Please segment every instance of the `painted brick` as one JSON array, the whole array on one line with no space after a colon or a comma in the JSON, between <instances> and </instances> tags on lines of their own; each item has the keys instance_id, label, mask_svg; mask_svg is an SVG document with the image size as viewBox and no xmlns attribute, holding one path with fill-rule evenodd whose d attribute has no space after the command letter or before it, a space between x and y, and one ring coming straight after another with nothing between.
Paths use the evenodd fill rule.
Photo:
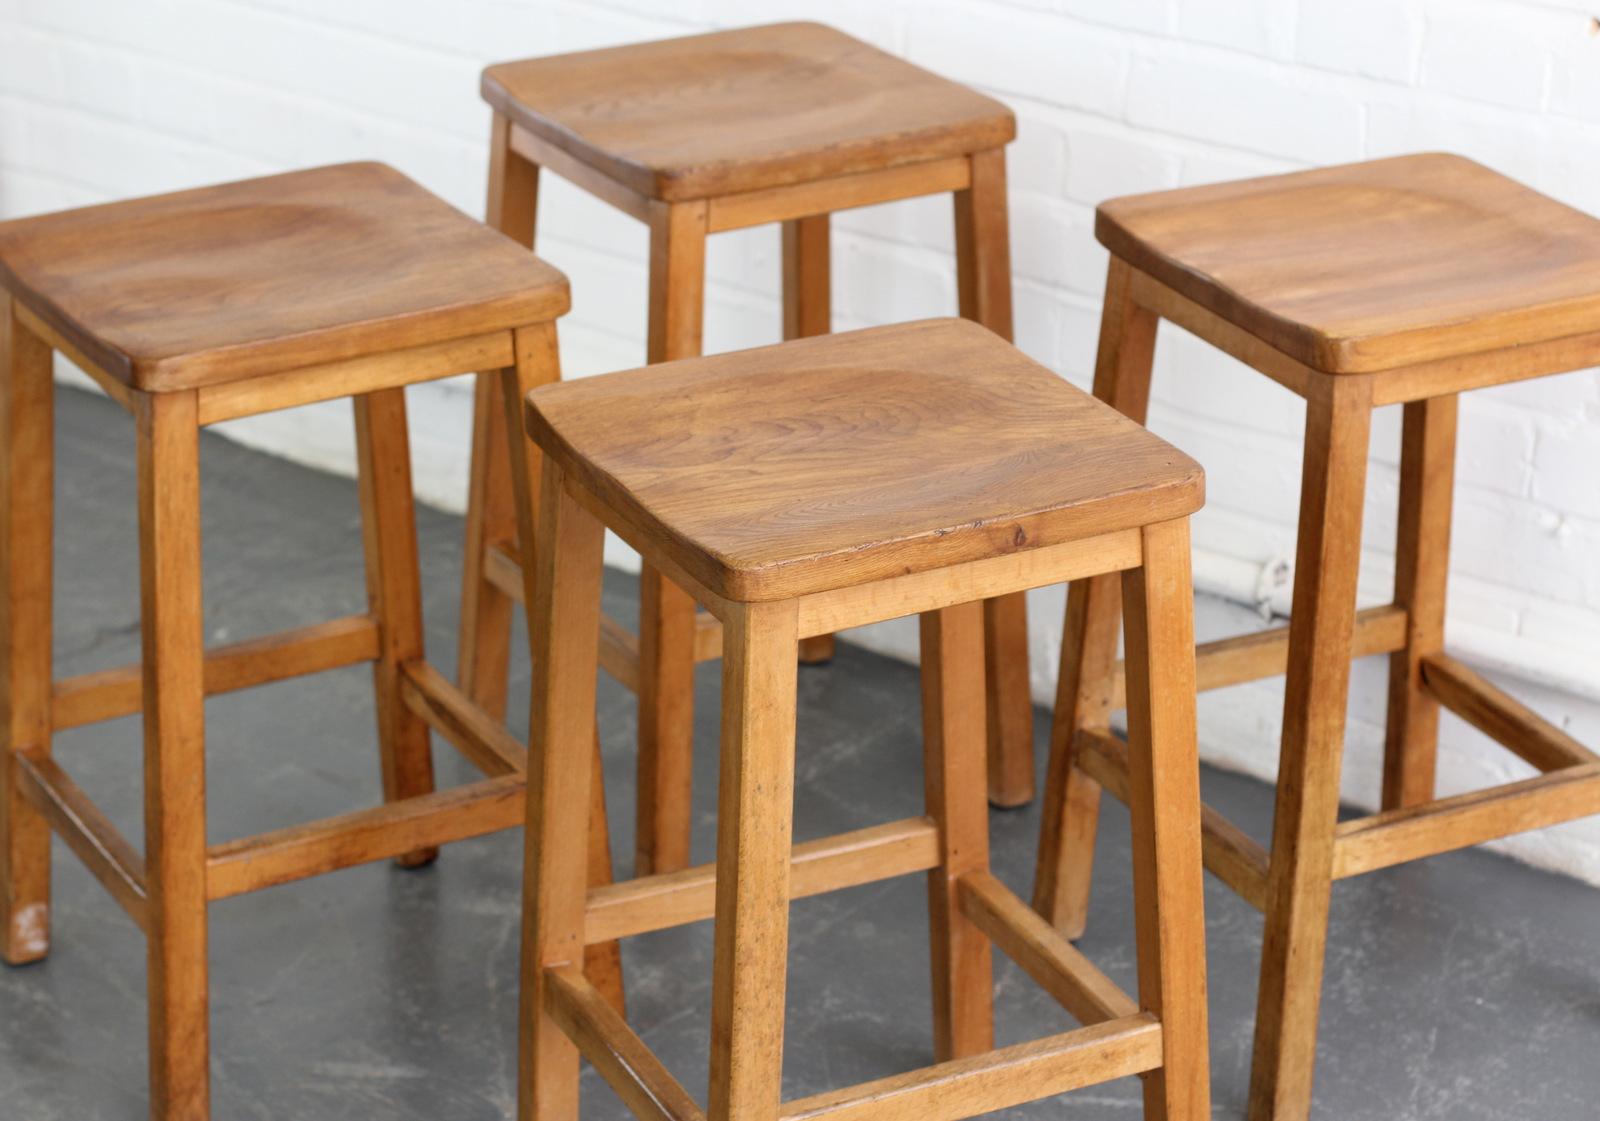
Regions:
<instances>
[{"instance_id":1,"label":"painted brick","mask_svg":"<svg viewBox=\"0 0 1600 1121\"><path fill-rule=\"evenodd\" d=\"M1389 0L1342 0L1338 3L1306 3L1299 6L1296 52L1302 62L1321 68L1396 82L1409 82L1415 73L1425 24L1416 4Z\"/></svg>"}]
</instances>

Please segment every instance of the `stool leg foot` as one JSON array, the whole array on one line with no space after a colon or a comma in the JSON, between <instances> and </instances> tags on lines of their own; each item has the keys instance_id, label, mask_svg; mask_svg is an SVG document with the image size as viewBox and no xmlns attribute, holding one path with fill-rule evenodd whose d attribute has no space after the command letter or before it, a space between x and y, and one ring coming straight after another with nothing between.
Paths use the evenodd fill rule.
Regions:
<instances>
[{"instance_id":1,"label":"stool leg foot","mask_svg":"<svg viewBox=\"0 0 1600 1121\"><path fill-rule=\"evenodd\" d=\"M200 544L199 433L195 393L136 395L138 433L142 652L144 671L145 809L151 1108L156 1121L202 1121L209 1116L208 992L202 586Z\"/></svg>"},{"instance_id":2,"label":"stool leg foot","mask_svg":"<svg viewBox=\"0 0 1600 1121\"><path fill-rule=\"evenodd\" d=\"M542 469L536 570L525 575L532 648L533 675L524 867L524 916L520 1014L519 1117L522 1121L575 1121L578 1115L578 1049L545 1010L546 969L584 958L584 927L588 870L585 847L571 842L587 834L592 794L594 723L603 538L602 525L566 492L558 466L547 464Z\"/></svg>"},{"instance_id":3,"label":"stool leg foot","mask_svg":"<svg viewBox=\"0 0 1600 1121\"><path fill-rule=\"evenodd\" d=\"M1081 729L1108 730L1120 608L1118 576L1110 575L1079 581L1070 586L1062 643L1061 670L1051 732L1051 748L1033 899L1034 908L1069 938L1081 936L1086 923L1101 791L1098 784L1074 765L1075 734ZM1133 301L1129 293L1130 267L1114 257L1108 270L1093 389L1096 397L1141 424L1147 411L1158 319Z\"/></svg>"},{"instance_id":4,"label":"stool leg foot","mask_svg":"<svg viewBox=\"0 0 1600 1121\"><path fill-rule=\"evenodd\" d=\"M941 864L929 872L930 943L934 1004L935 1060L940 1062L985 1053L993 1048L993 981L991 944L985 934L963 914L958 896L961 875L988 870L988 824L983 781L983 754L976 750L985 728L985 693L983 675L972 671L982 664L983 636L982 604L969 603L920 616L922 701L927 813L938 825L941 844Z\"/></svg>"},{"instance_id":5,"label":"stool leg foot","mask_svg":"<svg viewBox=\"0 0 1600 1121\"><path fill-rule=\"evenodd\" d=\"M738 605L724 626L723 713L719 794L713 1000L708 1118L713 1121L776 1121L780 1106L785 998L796 705L797 611L793 601Z\"/></svg>"},{"instance_id":6,"label":"stool leg foot","mask_svg":"<svg viewBox=\"0 0 1600 1121\"><path fill-rule=\"evenodd\" d=\"M50 749L52 664L53 387L50 348L15 319L9 298L0 294L0 614L5 653L0 711L5 737L0 760L0 960L15 966L44 959L49 949L51 865L49 825L23 795L13 753L25 749L46 752Z\"/></svg>"},{"instance_id":7,"label":"stool leg foot","mask_svg":"<svg viewBox=\"0 0 1600 1121\"><path fill-rule=\"evenodd\" d=\"M1394 603L1407 611L1407 646L1391 655L1382 808L1388 810L1425 803L1434 797L1440 703L1422 686L1421 659L1443 649L1458 397L1453 395L1408 403L1404 407Z\"/></svg>"},{"instance_id":8,"label":"stool leg foot","mask_svg":"<svg viewBox=\"0 0 1600 1121\"><path fill-rule=\"evenodd\" d=\"M373 669L384 798L388 803L430 793L434 788L431 736L427 724L406 706L402 694L403 665L424 658L420 580L404 390L395 388L354 397L360 496L370 612L379 622L381 648ZM404 867L422 866L437 858L437 847L405 854L397 860Z\"/></svg>"},{"instance_id":9,"label":"stool leg foot","mask_svg":"<svg viewBox=\"0 0 1600 1121\"><path fill-rule=\"evenodd\" d=\"M1302 491L1279 778L1277 790L1249 1107L1251 1121L1305 1121L1310 1110L1338 805L1371 412L1370 388L1359 379L1318 378L1308 399Z\"/></svg>"},{"instance_id":10,"label":"stool leg foot","mask_svg":"<svg viewBox=\"0 0 1600 1121\"><path fill-rule=\"evenodd\" d=\"M1144 1077L1145 1115L1149 1121L1204 1121L1210 1116L1199 781L1196 739L1193 611L1188 524L1186 519L1145 528L1143 566L1123 574L1129 734L1129 781L1140 1002L1143 1009L1158 1014L1163 1026L1163 1066Z\"/></svg>"}]
</instances>

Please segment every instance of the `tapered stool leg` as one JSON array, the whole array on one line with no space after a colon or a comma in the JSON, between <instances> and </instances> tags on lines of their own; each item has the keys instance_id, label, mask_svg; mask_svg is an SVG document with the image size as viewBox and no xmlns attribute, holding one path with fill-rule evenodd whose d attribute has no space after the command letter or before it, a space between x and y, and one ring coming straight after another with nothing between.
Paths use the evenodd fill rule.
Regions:
<instances>
[{"instance_id":1,"label":"tapered stool leg","mask_svg":"<svg viewBox=\"0 0 1600 1121\"><path fill-rule=\"evenodd\" d=\"M1033 900L1034 908L1069 938L1079 938L1086 925L1101 793L1099 784L1075 764L1076 732L1109 729L1119 613L1120 577L1108 574L1074 582L1069 588L1056 701L1053 718ZM1147 411L1157 316L1133 302L1128 292L1129 268L1113 257L1108 274L1094 384L1095 396L1141 424Z\"/></svg>"},{"instance_id":2,"label":"tapered stool leg","mask_svg":"<svg viewBox=\"0 0 1600 1121\"><path fill-rule=\"evenodd\" d=\"M725 623L723 661L723 712L719 793L713 996L708 1118L712 1121L776 1121L780 1108L785 998L796 705L797 616L794 601L738 605Z\"/></svg>"},{"instance_id":3,"label":"tapered stool leg","mask_svg":"<svg viewBox=\"0 0 1600 1121\"><path fill-rule=\"evenodd\" d=\"M1443 645L1453 488L1458 397L1451 395L1408 403L1404 407L1394 603L1406 611L1406 647L1391 654L1382 809L1387 810L1426 803L1434 797L1440 703L1422 686L1422 657L1442 651Z\"/></svg>"},{"instance_id":4,"label":"tapered stool leg","mask_svg":"<svg viewBox=\"0 0 1600 1121\"><path fill-rule=\"evenodd\" d=\"M379 623L380 651L373 668L384 799L391 803L431 793L435 785L429 726L405 703L402 693L402 666L424 659L421 589L404 389L394 388L354 397L358 466L369 610ZM438 848L425 848L403 855L398 862L410 868L423 865L438 857Z\"/></svg>"},{"instance_id":5,"label":"tapered stool leg","mask_svg":"<svg viewBox=\"0 0 1600 1121\"><path fill-rule=\"evenodd\" d=\"M1332 875L1371 412L1370 384L1363 379L1317 378L1308 391L1304 467L1280 765L1270 866L1249 1111L1252 1121L1304 1121L1309 1115Z\"/></svg>"},{"instance_id":6,"label":"tapered stool leg","mask_svg":"<svg viewBox=\"0 0 1600 1121\"><path fill-rule=\"evenodd\" d=\"M0 689L0 723L6 738L0 761L0 958L15 966L42 959L48 952L51 867L49 824L22 794L18 756L25 751L48 755L51 744L51 642L53 486L53 389L50 349L16 319L10 299L0 295L0 627L5 653Z\"/></svg>"},{"instance_id":7,"label":"tapered stool leg","mask_svg":"<svg viewBox=\"0 0 1600 1121\"><path fill-rule=\"evenodd\" d=\"M920 617L923 726L927 812L939 828L941 864L929 871L930 943L936 1060L941 1062L988 1052L993 1046L993 979L991 942L960 908L959 881L963 875L988 871L988 823L982 755L972 749L984 740L986 695L982 673L983 643L982 604L971 603L924 614Z\"/></svg>"},{"instance_id":8,"label":"tapered stool leg","mask_svg":"<svg viewBox=\"0 0 1600 1121\"><path fill-rule=\"evenodd\" d=\"M199 432L196 394L191 392L136 396L142 633L146 869L151 1109L155 1121L199 1121L209 1115L206 839L206 784L203 691L203 607L200 546Z\"/></svg>"},{"instance_id":9,"label":"tapered stool leg","mask_svg":"<svg viewBox=\"0 0 1600 1121\"><path fill-rule=\"evenodd\" d=\"M603 536L601 524L566 492L559 468L547 464L542 474L539 531L535 565L524 574L533 652L524 884L525 907L521 981L519 1115L522 1121L574 1121L578 1107L578 1050L545 1008L546 970L582 962L588 863L584 846L571 842L587 835L593 768L587 748L593 743Z\"/></svg>"},{"instance_id":10,"label":"tapered stool leg","mask_svg":"<svg viewBox=\"0 0 1600 1121\"><path fill-rule=\"evenodd\" d=\"M521 409L528 393L540 385L558 380L560 371L556 328L552 324L516 332L515 365L502 371L500 405L507 430L519 433L509 463L520 540L537 543L543 464L543 457L531 440L521 437ZM587 879L590 887L612 883L613 870L600 743L597 728L593 738L588 835ZM626 1009L619 942L614 941L587 946L584 956L584 973L620 1014ZM521 560L526 571L534 571L535 562L524 549ZM535 624L530 611L528 621L530 628Z\"/></svg>"},{"instance_id":11,"label":"tapered stool leg","mask_svg":"<svg viewBox=\"0 0 1600 1121\"><path fill-rule=\"evenodd\" d=\"M997 806L1020 806L1032 800L1035 792L1031 690L1025 593L1014 593L985 603L986 665L988 684L988 783L990 800ZM1004 149L991 149L971 156L971 186L955 194L955 232L960 315L981 323L1009 342L1013 333L1005 159Z\"/></svg>"},{"instance_id":12,"label":"tapered stool leg","mask_svg":"<svg viewBox=\"0 0 1600 1121\"><path fill-rule=\"evenodd\" d=\"M831 331L831 276L830 215L823 213L782 222L783 339L788 340L826 334ZM809 665L829 661L836 651L834 635L817 635L800 640L800 661Z\"/></svg>"},{"instance_id":13,"label":"tapered stool leg","mask_svg":"<svg viewBox=\"0 0 1600 1121\"><path fill-rule=\"evenodd\" d=\"M1163 1064L1144 1078L1145 1114L1148 1121L1203 1121L1210 1116L1198 753L1196 743L1194 647L1188 523L1184 520L1147 526L1143 532L1144 564L1123 574L1129 734L1128 769L1140 1006L1162 1020Z\"/></svg>"},{"instance_id":14,"label":"tapered stool leg","mask_svg":"<svg viewBox=\"0 0 1600 1121\"><path fill-rule=\"evenodd\" d=\"M692 787L694 642L697 610L692 598L647 563L640 576L638 775L635 876L677 870L689 865ZM707 210L704 202L652 205L648 356L651 363L697 356L701 350Z\"/></svg>"},{"instance_id":15,"label":"tapered stool leg","mask_svg":"<svg viewBox=\"0 0 1600 1121\"><path fill-rule=\"evenodd\" d=\"M503 721L506 712L512 614L515 607L510 598L487 577L487 562L492 548L513 546L518 523L507 471L508 444L497 371L476 374L458 655L458 683L465 694L492 716ZM486 223L532 249L537 211L538 168L509 148L510 124L504 116L493 115ZM510 430L520 436L520 419Z\"/></svg>"}]
</instances>

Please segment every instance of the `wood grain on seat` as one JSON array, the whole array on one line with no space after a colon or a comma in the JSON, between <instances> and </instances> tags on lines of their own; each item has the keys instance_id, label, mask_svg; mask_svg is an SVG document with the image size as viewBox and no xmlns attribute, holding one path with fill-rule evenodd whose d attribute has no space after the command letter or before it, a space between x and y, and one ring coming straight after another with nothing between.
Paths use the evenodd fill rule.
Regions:
<instances>
[{"instance_id":1,"label":"wood grain on seat","mask_svg":"<svg viewBox=\"0 0 1600 1121\"><path fill-rule=\"evenodd\" d=\"M534 438L572 474L711 591L738 601L783 598L1183 517L1203 502L1203 474L1196 462L975 324L951 318L858 331L540 387L528 396L527 421Z\"/></svg>"},{"instance_id":2,"label":"wood grain on seat","mask_svg":"<svg viewBox=\"0 0 1600 1121\"><path fill-rule=\"evenodd\" d=\"M387 166L352 163L0 223L0 284L110 375L144 391L171 391L416 346L554 319L570 304L565 277L507 237L476 222Z\"/></svg>"},{"instance_id":3,"label":"wood grain on seat","mask_svg":"<svg viewBox=\"0 0 1600 1121\"><path fill-rule=\"evenodd\" d=\"M1013 114L1000 103L830 28L816 23L785 23L499 64L485 69L481 91L494 110L642 195L667 200L704 198L961 155L1004 145L1016 135Z\"/></svg>"},{"instance_id":4,"label":"wood grain on seat","mask_svg":"<svg viewBox=\"0 0 1600 1121\"><path fill-rule=\"evenodd\" d=\"M1600 330L1600 222L1463 157L1423 154L1112 200L1097 211L1097 237L1116 256L1307 365L1331 374L1369 372Z\"/></svg>"}]
</instances>

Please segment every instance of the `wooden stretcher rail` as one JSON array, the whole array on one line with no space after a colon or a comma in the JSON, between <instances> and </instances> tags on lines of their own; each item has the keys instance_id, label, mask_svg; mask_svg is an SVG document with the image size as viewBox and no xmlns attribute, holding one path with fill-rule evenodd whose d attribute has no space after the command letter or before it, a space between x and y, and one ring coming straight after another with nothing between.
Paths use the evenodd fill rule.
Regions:
<instances>
[{"instance_id":1,"label":"wooden stretcher rail","mask_svg":"<svg viewBox=\"0 0 1600 1121\"><path fill-rule=\"evenodd\" d=\"M576 966L546 969L545 1009L640 1121L704 1121L704 1114L695 1101Z\"/></svg>"},{"instance_id":2,"label":"wooden stretcher rail","mask_svg":"<svg viewBox=\"0 0 1600 1121\"><path fill-rule=\"evenodd\" d=\"M919 163L857 173L828 179L714 197L708 200L707 233L713 233L929 195L961 190L971 185L971 163L967 156L954 156Z\"/></svg>"},{"instance_id":3,"label":"wooden stretcher rail","mask_svg":"<svg viewBox=\"0 0 1600 1121\"><path fill-rule=\"evenodd\" d=\"M1338 825L1334 865L1334 878L1344 878L1590 815L1600 812L1600 763L1560 769L1522 781L1442 799L1418 806L1388 811Z\"/></svg>"},{"instance_id":4,"label":"wooden stretcher rail","mask_svg":"<svg viewBox=\"0 0 1600 1121\"><path fill-rule=\"evenodd\" d=\"M1434 654L1422 658L1422 676L1424 685L1442 705L1542 772L1550 772L1569 767L1600 763L1600 756L1455 659L1443 654Z\"/></svg>"},{"instance_id":5,"label":"wooden stretcher rail","mask_svg":"<svg viewBox=\"0 0 1600 1121\"><path fill-rule=\"evenodd\" d=\"M1203 859L1205 867L1258 910L1265 910L1269 861L1267 850L1211 807L1202 804ZM1108 733L1080 729L1077 735L1077 757L1082 770L1126 805L1128 800L1127 749L1123 743Z\"/></svg>"},{"instance_id":6,"label":"wooden stretcher rail","mask_svg":"<svg viewBox=\"0 0 1600 1121\"><path fill-rule=\"evenodd\" d=\"M1143 1013L995 1050L979 1057L956 1060L870 1082L785 1103L779 1115L789 1121L953 1121L1158 1068L1162 1062L1162 1028L1154 1014Z\"/></svg>"},{"instance_id":7,"label":"wooden stretcher rail","mask_svg":"<svg viewBox=\"0 0 1600 1121\"><path fill-rule=\"evenodd\" d=\"M525 808L523 776L506 775L459 787L212 846L208 853L207 894L212 900L229 897L328 872L502 830L522 824Z\"/></svg>"},{"instance_id":8,"label":"wooden stretcher rail","mask_svg":"<svg viewBox=\"0 0 1600 1121\"><path fill-rule=\"evenodd\" d=\"M527 748L427 662L413 661L402 665L402 698L407 707L454 746L488 777L526 773Z\"/></svg>"},{"instance_id":9,"label":"wooden stretcher rail","mask_svg":"<svg viewBox=\"0 0 1600 1121\"><path fill-rule=\"evenodd\" d=\"M798 844L792 850L790 898L799 898L934 868L939 860L937 829L929 818L911 818ZM715 907L715 865L709 864L589 889L584 936L586 943L593 944L712 918Z\"/></svg>"},{"instance_id":10,"label":"wooden stretcher rail","mask_svg":"<svg viewBox=\"0 0 1600 1121\"><path fill-rule=\"evenodd\" d=\"M372 660L378 656L378 629L368 615L355 615L220 646L207 652L204 669L205 694L215 695ZM139 663L65 679L54 684L52 700L52 725L58 730L104 721L142 711L142 677Z\"/></svg>"},{"instance_id":11,"label":"wooden stretcher rail","mask_svg":"<svg viewBox=\"0 0 1600 1121\"><path fill-rule=\"evenodd\" d=\"M1000 949L1018 964L1077 1020L1086 1025L1133 1016L1139 1012L1138 1004L1097 968L1091 961L988 871L965 875L958 881L962 912Z\"/></svg>"},{"instance_id":12,"label":"wooden stretcher rail","mask_svg":"<svg viewBox=\"0 0 1600 1121\"><path fill-rule=\"evenodd\" d=\"M147 928L148 914L145 869L142 857L52 757L41 753L20 752L15 755L22 794L38 810L108 892L141 928Z\"/></svg>"},{"instance_id":13,"label":"wooden stretcher rail","mask_svg":"<svg viewBox=\"0 0 1600 1121\"><path fill-rule=\"evenodd\" d=\"M1196 669L1197 689L1202 692L1281 675L1287 671L1289 627L1283 626L1263 631L1204 643L1196 647ZM1393 604L1360 610L1357 614L1352 640L1352 658L1358 658L1400 650L1405 646L1406 611ZM1126 705L1124 664L1119 660L1114 669L1112 710L1121 709Z\"/></svg>"}]
</instances>

